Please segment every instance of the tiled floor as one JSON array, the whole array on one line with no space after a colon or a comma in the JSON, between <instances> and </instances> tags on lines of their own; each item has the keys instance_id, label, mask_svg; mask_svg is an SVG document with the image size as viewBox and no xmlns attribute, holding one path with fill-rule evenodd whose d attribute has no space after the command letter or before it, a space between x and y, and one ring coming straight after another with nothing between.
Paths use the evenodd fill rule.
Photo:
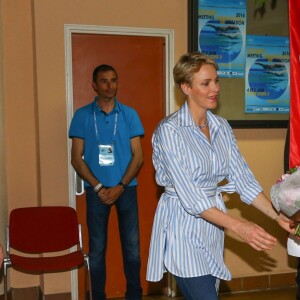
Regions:
<instances>
[{"instance_id":1,"label":"tiled floor","mask_svg":"<svg viewBox=\"0 0 300 300\"><path fill-rule=\"evenodd\" d=\"M269 291L255 292L240 293L222 294L219 296L219 300L296 300L296 288L291 288L287 289L281 289ZM33 300L42 299L39 297L34 297L31 291L30 297L28 291L23 289L21 293L15 293L14 296L9 298L15 300ZM148 296L143 298L143 300L184 300L184 297L173 297L173 298L165 296ZM44 297L43 299L48 300L71 300L71 296L68 294L61 294L57 295L49 295ZM126 300L123 298L111 298L107 300ZM0 300L4 299L4 295L0 295Z\"/></svg>"},{"instance_id":2,"label":"tiled floor","mask_svg":"<svg viewBox=\"0 0 300 300\"><path fill-rule=\"evenodd\" d=\"M223 294L219 296L219 300L296 300L296 290L295 288L291 288L289 289L283 289L268 291L257 292L239 293ZM182 300L185 298L180 297L168 298L170 297L164 296L146 296L148 297L143 297L143 300ZM119 298L117 299L120 300L124 300L123 298Z\"/></svg>"},{"instance_id":3,"label":"tiled floor","mask_svg":"<svg viewBox=\"0 0 300 300\"><path fill-rule=\"evenodd\" d=\"M221 295L219 299L222 300L227 300L225 299L234 300L285 300L296 300L296 288L292 288L288 289L282 290L277 290L258 292L254 292L229 294L225 294Z\"/></svg>"}]
</instances>

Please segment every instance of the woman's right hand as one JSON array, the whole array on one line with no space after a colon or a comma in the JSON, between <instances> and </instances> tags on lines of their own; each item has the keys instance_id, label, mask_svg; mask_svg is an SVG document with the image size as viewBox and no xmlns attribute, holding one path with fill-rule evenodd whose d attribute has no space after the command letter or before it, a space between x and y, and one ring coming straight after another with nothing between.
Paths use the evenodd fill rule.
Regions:
<instances>
[{"instance_id":1,"label":"woman's right hand","mask_svg":"<svg viewBox=\"0 0 300 300\"><path fill-rule=\"evenodd\" d=\"M261 227L256 224L253 223L248 221L243 221L241 220L234 226L233 231L239 236L254 249L258 251L270 250L276 245L277 241L277 239L268 233Z\"/></svg>"}]
</instances>

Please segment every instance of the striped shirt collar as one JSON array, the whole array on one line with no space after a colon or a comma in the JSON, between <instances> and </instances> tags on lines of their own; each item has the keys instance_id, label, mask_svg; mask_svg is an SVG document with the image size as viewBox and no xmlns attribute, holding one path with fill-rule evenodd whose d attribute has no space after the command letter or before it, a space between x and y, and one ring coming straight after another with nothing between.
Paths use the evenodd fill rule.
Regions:
<instances>
[{"instance_id":1,"label":"striped shirt collar","mask_svg":"<svg viewBox=\"0 0 300 300\"><path fill-rule=\"evenodd\" d=\"M188 106L187 101L185 101L185 102L179 110L178 113L178 123L179 127L185 127L196 126L196 125L192 117ZM211 129L213 128L217 130L220 126L221 125L219 120L218 119L212 112L208 110L207 113L207 118Z\"/></svg>"}]
</instances>

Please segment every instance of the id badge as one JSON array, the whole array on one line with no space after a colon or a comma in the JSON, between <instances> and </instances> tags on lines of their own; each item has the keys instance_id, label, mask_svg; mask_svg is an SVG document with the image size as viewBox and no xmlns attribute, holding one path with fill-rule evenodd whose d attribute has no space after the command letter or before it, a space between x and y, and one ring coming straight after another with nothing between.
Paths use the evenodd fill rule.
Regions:
<instances>
[{"instance_id":1,"label":"id badge","mask_svg":"<svg viewBox=\"0 0 300 300\"><path fill-rule=\"evenodd\" d=\"M114 149L113 145L99 145L99 165L102 166L113 166L115 161L114 154Z\"/></svg>"}]
</instances>

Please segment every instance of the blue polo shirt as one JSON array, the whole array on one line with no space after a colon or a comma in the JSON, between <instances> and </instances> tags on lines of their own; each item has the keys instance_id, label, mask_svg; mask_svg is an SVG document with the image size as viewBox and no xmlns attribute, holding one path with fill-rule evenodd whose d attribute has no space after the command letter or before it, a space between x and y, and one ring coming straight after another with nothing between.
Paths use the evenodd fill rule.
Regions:
<instances>
[{"instance_id":1,"label":"blue polo shirt","mask_svg":"<svg viewBox=\"0 0 300 300\"><path fill-rule=\"evenodd\" d=\"M84 139L84 160L94 175L104 186L111 187L117 185L121 180L132 158L130 143L130 139L135 137L144 135L144 130L137 112L132 108L122 104L115 99L115 108L108 114L102 111L96 103L97 96L93 102L77 110L74 115L69 130L69 137L72 138L74 137ZM113 166L99 166L99 143L106 145L114 144L115 161ZM135 177L128 185L137 185L137 181ZM98 132L98 141L97 138L95 120ZM85 186L90 185L85 182Z\"/></svg>"}]
</instances>

